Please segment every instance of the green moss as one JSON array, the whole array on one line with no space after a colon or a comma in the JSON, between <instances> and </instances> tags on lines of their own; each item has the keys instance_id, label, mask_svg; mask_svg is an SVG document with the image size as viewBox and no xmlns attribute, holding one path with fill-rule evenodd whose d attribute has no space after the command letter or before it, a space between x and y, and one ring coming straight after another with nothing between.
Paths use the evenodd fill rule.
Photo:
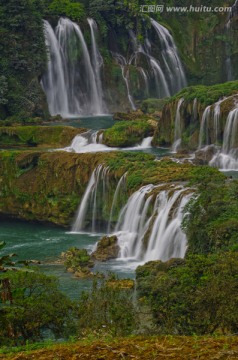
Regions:
<instances>
[{"instance_id":1,"label":"green moss","mask_svg":"<svg viewBox=\"0 0 238 360\"><path fill-rule=\"evenodd\" d=\"M238 90L238 81L230 81L232 82L228 82L211 86L198 85L189 87L182 90L174 96L170 98L169 102L172 102L180 98L184 98L185 100L190 101L194 100L196 98L201 103L207 106L212 104L218 101L220 98L229 96L235 94L237 94Z\"/></svg>"},{"instance_id":2,"label":"green moss","mask_svg":"<svg viewBox=\"0 0 238 360\"><path fill-rule=\"evenodd\" d=\"M85 131L85 129L77 129L72 127L58 126L20 126L16 127L0 127L0 146L4 147L21 146L29 147L44 146L52 146L57 147L69 145L75 136Z\"/></svg>"},{"instance_id":3,"label":"green moss","mask_svg":"<svg viewBox=\"0 0 238 360\"><path fill-rule=\"evenodd\" d=\"M117 123L111 128L104 131L103 138L103 143L108 146L115 147L123 147L132 146L141 142L144 138L149 136L153 134L153 127L146 121L134 121L126 122L122 121Z\"/></svg>"}]
</instances>

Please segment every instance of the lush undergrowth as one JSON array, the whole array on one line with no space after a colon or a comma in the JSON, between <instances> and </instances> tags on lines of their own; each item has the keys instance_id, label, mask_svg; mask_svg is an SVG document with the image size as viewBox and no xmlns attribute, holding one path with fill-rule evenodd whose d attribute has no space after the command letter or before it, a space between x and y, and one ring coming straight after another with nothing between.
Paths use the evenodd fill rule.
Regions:
<instances>
[{"instance_id":1,"label":"lush undergrowth","mask_svg":"<svg viewBox=\"0 0 238 360\"><path fill-rule=\"evenodd\" d=\"M165 336L159 337L143 337L117 338L113 340L104 341L102 340L98 341L91 338L81 342L61 344L48 347L33 351L31 349L31 345L15 353L0 355L0 359L5 360L29 360L33 359L42 360L54 360L105 359L109 360L122 359L154 360L159 359L185 360L192 359L210 360L225 359L237 359L238 355L238 339L236 336L228 337L199 337L195 336L191 337Z\"/></svg>"}]
</instances>

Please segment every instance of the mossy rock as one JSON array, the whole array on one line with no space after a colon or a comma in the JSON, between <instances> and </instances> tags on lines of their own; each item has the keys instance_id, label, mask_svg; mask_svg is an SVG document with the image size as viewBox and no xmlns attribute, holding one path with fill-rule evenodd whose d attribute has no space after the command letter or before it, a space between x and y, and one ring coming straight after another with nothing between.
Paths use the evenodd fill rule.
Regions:
<instances>
[{"instance_id":1,"label":"mossy rock","mask_svg":"<svg viewBox=\"0 0 238 360\"><path fill-rule=\"evenodd\" d=\"M135 145L140 143L145 137L152 136L154 132L154 127L147 121L133 121L135 120L129 122L123 121L117 123L111 128L104 131L103 136L103 143L110 147L127 147Z\"/></svg>"},{"instance_id":2,"label":"mossy rock","mask_svg":"<svg viewBox=\"0 0 238 360\"><path fill-rule=\"evenodd\" d=\"M61 254L61 258L63 259L64 263L64 265L69 272L74 273L75 276L80 278L84 278L94 276L90 270L93 266L93 263L86 249L79 249L75 247L74 247Z\"/></svg>"},{"instance_id":3,"label":"mossy rock","mask_svg":"<svg viewBox=\"0 0 238 360\"><path fill-rule=\"evenodd\" d=\"M117 258L119 254L120 248L118 245L118 240L116 236L105 236L98 242L96 251L92 253L91 257L93 260L102 261L108 261L108 260Z\"/></svg>"}]
</instances>

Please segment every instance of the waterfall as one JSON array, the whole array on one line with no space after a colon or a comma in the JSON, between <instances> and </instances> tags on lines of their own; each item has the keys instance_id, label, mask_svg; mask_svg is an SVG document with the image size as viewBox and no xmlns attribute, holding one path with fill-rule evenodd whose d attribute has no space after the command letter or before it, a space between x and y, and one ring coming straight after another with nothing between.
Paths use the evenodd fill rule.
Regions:
<instances>
[{"instance_id":1,"label":"waterfall","mask_svg":"<svg viewBox=\"0 0 238 360\"><path fill-rule=\"evenodd\" d=\"M201 123L200 127L199 140L199 149L206 145L209 145L209 134L208 130L210 117L211 111L211 106L207 106L203 114Z\"/></svg>"},{"instance_id":2,"label":"waterfall","mask_svg":"<svg viewBox=\"0 0 238 360\"><path fill-rule=\"evenodd\" d=\"M152 143L153 137L147 137L142 140L141 144L136 145L132 147L118 148L114 147L110 147L106 145L102 144L103 136L102 132L99 136L99 132L91 130L77 136L72 140L71 145L62 149L57 149L57 151L61 150L69 152L81 153L103 152L108 151L125 150L136 151L146 149L152 148Z\"/></svg>"},{"instance_id":3,"label":"waterfall","mask_svg":"<svg viewBox=\"0 0 238 360\"><path fill-rule=\"evenodd\" d=\"M117 222L115 228L111 233L117 236L120 249L119 259L127 262L131 260L137 262L143 262L153 260L161 260L165 261L172 257L184 257L186 249L186 237L181 228L184 207L188 202L192 195L192 190L181 186L163 185L159 185L155 186L151 184L142 187L131 195L127 201L122 197L126 192L126 173L119 180L116 185L110 181L109 168L99 165L93 172L87 186L79 207L75 221L72 228L73 233L87 230L93 232L101 230L100 226L102 221L102 213L105 213L105 207L110 204L110 199L112 200L110 208L107 208L107 216L108 220L107 225L107 233L110 233L117 216L118 210L120 210ZM157 195L153 192L156 190ZM113 197L110 196L114 193Z\"/></svg>"},{"instance_id":4,"label":"waterfall","mask_svg":"<svg viewBox=\"0 0 238 360\"><path fill-rule=\"evenodd\" d=\"M66 116L70 113L68 93L67 92L68 90L65 84L64 62L61 50L58 41L57 37L48 21L44 20L44 27L45 31L46 45L49 51L49 58L47 72L42 79L42 85L46 93L50 112L52 116L53 115L61 114L62 116ZM78 102L76 102L75 106L78 108ZM80 111L79 107L78 109L78 113Z\"/></svg>"},{"instance_id":5,"label":"waterfall","mask_svg":"<svg viewBox=\"0 0 238 360\"><path fill-rule=\"evenodd\" d=\"M172 195L167 191L163 191L159 194L157 199L158 205L157 216L153 226L152 232L149 239L146 251L144 255L145 262L159 259L163 261L167 261L171 258L183 258L185 255L187 244L186 236L182 230L181 225L183 218L183 211L185 206L191 198L191 193L187 195L187 189L181 188L177 188Z\"/></svg>"},{"instance_id":6,"label":"waterfall","mask_svg":"<svg viewBox=\"0 0 238 360\"><path fill-rule=\"evenodd\" d=\"M78 232L87 230L93 232L98 231L97 220L98 220L98 216L101 211L100 205L105 203L107 200L107 194L109 190L108 173L109 168L105 168L100 164L93 172L92 174L78 210L75 221L72 228L72 232Z\"/></svg>"},{"instance_id":7,"label":"waterfall","mask_svg":"<svg viewBox=\"0 0 238 360\"><path fill-rule=\"evenodd\" d=\"M117 225L115 229L115 233L118 238L118 244L120 247L120 256L122 259L133 258L136 260L140 260L141 254L141 247L142 241L148 227L148 223L147 212L150 204L151 198L147 196L151 191L154 187L153 185L148 185L143 187L136 192L128 199L127 203L120 213Z\"/></svg>"},{"instance_id":8,"label":"waterfall","mask_svg":"<svg viewBox=\"0 0 238 360\"><path fill-rule=\"evenodd\" d=\"M154 72L157 88L157 94L159 98L168 97L170 96L170 92L168 86L165 76L159 64L155 59L151 58L150 61L151 66Z\"/></svg>"},{"instance_id":9,"label":"waterfall","mask_svg":"<svg viewBox=\"0 0 238 360\"><path fill-rule=\"evenodd\" d=\"M184 101L183 97L182 99L181 97L178 102L177 107L175 120L174 143L172 147L172 151L177 152L178 149L181 143L182 133L182 129L181 118L180 109Z\"/></svg>"},{"instance_id":10,"label":"waterfall","mask_svg":"<svg viewBox=\"0 0 238 360\"><path fill-rule=\"evenodd\" d=\"M115 231L119 240L118 243L120 247L120 258L123 260L132 260L145 262L158 259L165 261L173 257L184 257L186 250L186 237L181 229L181 225L183 217L183 211L185 206L191 197L191 193L188 194L188 189L180 187L171 190L161 190L155 201L152 214L149 214L149 209L152 204L152 197L150 194L154 187L151 184L142 188L130 197L126 205L122 210ZM151 230L147 245L144 239L149 227Z\"/></svg>"},{"instance_id":11,"label":"waterfall","mask_svg":"<svg viewBox=\"0 0 238 360\"><path fill-rule=\"evenodd\" d=\"M104 109L106 107L104 106L102 96L103 92L100 74L101 72L101 68L103 65L103 59L98 49L95 37L95 31L97 31L97 26L96 22L93 19L89 18L87 20L89 24L91 33L92 45L92 63L94 71L97 89L97 90L99 97L99 103L100 109ZM106 108L105 111L106 113Z\"/></svg>"},{"instance_id":12,"label":"waterfall","mask_svg":"<svg viewBox=\"0 0 238 360\"><path fill-rule=\"evenodd\" d=\"M136 110L136 106L135 106L133 98L130 91L129 76L129 69L128 67L131 63L133 58L130 58L128 62L125 57L120 54L114 53L112 51L112 54L115 60L116 60L118 64L121 68L122 72L122 76L124 80L126 86L127 92L127 96L132 109L134 111Z\"/></svg>"},{"instance_id":13,"label":"waterfall","mask_svg":"<svg viewBox=\"0 0 238 360\"><path fill-rule=\"evenodd\" d=\"M227 81L229 81L233 80L233 75L231 59L231 43L230 45L231 39L231 20L230 18L225 26L225 32L227 37L229 41L226 42L225 45L226 60L225 61L226 77Z\"/></svg>"},{"instance_id":14,"label":"waterfall","mask_svg":"<svg viewBox=\"0 0 238 360\"><path fill-rule=\"evenodd\" d=\"M148 98L149 96L149 80L145 70L141 67L138 68L139 72L140 72L145 84L145 92Z\"/></svg>"},{"instance_id":15,"label":"waterfall","mask_svg":"<svg viewBox=\"0 0 238 360\"><path fill-rule=\"evenodd\" d=\"M238 108L234 108L236 109L231 110L227 118L227 119L224 131L223 140L223 144L221 150L212 159L209 164L212 166L217 167L224 170L238 170L238 113Z\"/></svg>"},{"instance_id":16,"label":"waterfall","mask_svg":"<svg viewBox=\"0 0 238 360\"><path fill-rule=\"evenodd\" d=\"M151 19L151 23L159 37L162 49L162 59L163 57L165 67L168 69L168 76L173 79L172 92L175 93L179 91L179 90L187 85L186 79L182 64L179 57L176 46L174 42L173 38L167 29L153 19Z\"/></svg>"},{"instance_id":17,"label":"waterfall","mask_svg":"<svg viewBox=\"0 0 238 360\"><path fill-rule=\"evenodd\" d=\"M110 213L110 217L109 219L107 232L110 233L112 226L112 221L115 209L116 203L117 205L118 197L123 189L125 192L126 186L126 179L127 173L125 173L121 178L119 181L114 195L112 204Z\"/></svg>"},{"instance_id":18,"label":"waterfall","mask_svg":"<svg viewBox=\"0 0 238 360\"><path fill-rule=\"evenodd\" d=\"M214 106L214 129L215 139L214 143L218 143L219 139L220 127L220 114L221 116L220 106L221 102L225 100L219 100L221 101L216 102Z\"/></svg>"},{"instance_id":19,"label":"waterfall","mask_svg":"<svg viewBox=\"0 0 238 360\"><path fill-rule=\"evenodd\" d=\"M92 65L89 53L84 37L80 28L77 24L66 18L60 18L57 26L54 32L50 24L46 21L44 21L46 41L47 46L49 50L49 62L47 71L42 79L42 85L47 97L48 102L51 115L55 115L59 114L65 117L74 116L84 114L103 114L102 92L99 86L99 81L100 75L95 76ZM95 36L91 43L95 43ZM96 48L96 43L92 46Z\"/></svg>"},{"instance_id":20,"label":"waterfall","mask_svg":"<svg viewBox=\"0 0 238 360\"><path fill-rule=\"evenodd\" d=\"M196 97L193 102L193 121L195 122L198 116L198 102Z\"/></svg>"}]
</instances>

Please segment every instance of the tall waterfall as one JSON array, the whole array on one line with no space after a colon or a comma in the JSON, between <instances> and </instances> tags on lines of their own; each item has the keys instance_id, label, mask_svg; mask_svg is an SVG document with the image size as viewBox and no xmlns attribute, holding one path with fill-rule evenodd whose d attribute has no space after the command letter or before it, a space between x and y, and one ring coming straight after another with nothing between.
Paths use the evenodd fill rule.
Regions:
<instances>
[{"instance_id":1,"label":"tall waterfall","mask_svg":"<svg viewBox=\"0 0 238 360\"><path fill-rule=\"evenodd\" d=\"M107 213L108 222L106 227L109 234L112 231L118 238L118 244L120 247L120 260L142 262L159 259L165 261L172 257L184 257L186 250L186 237L181 228L184 207L192 196L192 190L181 186L163 185L158 186L148 185L144 186L130 196L128 200L124 199L124 204L122 199L126 192L126 173L121 177L116 186L110 182L109 169L99 165L93 172L81 202L72 231L77 232L88 230L93 232L97 231L101 231L100 224L101 217L109 198L111 199L111 207ZM113 197L109 194L112 190L115 192ZM154 195L155 190L158 195ZM119 216L117 215L120 208Z\"/></svg>"},{"instance_id":2,"label":"tall waterfall","mask_svg":"<svg viewBox=\"0 0 238 360\"><path fill-rule=\"evenodd\" d=\"M164 62L165 70L167 67L168 75L168 79L172 79L173 82L170 84L172 93L176 93L187 84L185 75L182 64L179 57L176 46L174 42L173 38L167 29L157 22L155 20L151 19L152 26L154 27L159 37L162 49L162 57Z\"/></svg>"},{"instance_id":3,"label":"tall waterfall","mask_svg":"<svg viewBox=\"0 0 238 360\"><path fill-rule=\"evenodd\" d=\"M175 152L176 152L181 143L182 133L182 129L181 118L180 109L184 101L183 97L182 99L181 97L178 102L177 107L175 120L174 143L171 149Z\"/></svg>"},{"instance_id":4,"label":"tall waterfall","mask_svg":"<svg viewBox=\"0 0 238 360\"><path fill-rule=\"evenodd\" d=\"M98 98L100 109L106 112L107 110L102 98L103 91L100 73L101 73L101 69L103 65L103 59L98 49L96 40L95 33L98 30L96 22L93 19L89 18L87 20L89 24L91 33L92 49L92 63L94 71L97 89L98 94Z\"/></svg>"},{"instance_id":5,"label":"tall waterfall","mask_svg":"<svg viewBox=\"0 0 238 360\"><path fill-rule=\"evenodd\" d=\"M217 167L224 170L238 170L238 108L234 108L236 109L231 110L227 118L227 119L224 131L223 141L223 145L221 149L213 158L210 162L210 165Z\"/></svg>"},{"instance_id":6,"label":"tall waterfall","mask_svg":"<svg viewBox=\"0 0 238 360\"><path fill-rule=\"evenodd\" d=\"M100 88L100 75L97 68L97 75L95 75L86 43L84 37L80 28L77 24L66 18L60 18L57 27L54 31L48 22L44 21L46 41L47 46L49 50L49 61L47 71L43 77L42 82L43 88L46 94L51 115L55 115L59 114L66 117L84 114L103 114L103 107L102 92ZM89 21L91 29L93 53L93 61L96 61L94 52L98 53L96 49L94 32L92 22Z\"/></svg>"}]
</instances>

